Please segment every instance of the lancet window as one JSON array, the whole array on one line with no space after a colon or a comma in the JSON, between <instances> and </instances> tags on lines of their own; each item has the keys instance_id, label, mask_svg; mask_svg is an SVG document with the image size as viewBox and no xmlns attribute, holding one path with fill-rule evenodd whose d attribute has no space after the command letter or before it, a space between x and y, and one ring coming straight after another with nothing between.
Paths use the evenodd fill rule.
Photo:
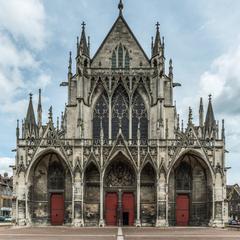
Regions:
<instances>
[{"instance_id":1,"label":"lancet window","mask_svg":"<svg viewBox=\"0 0 240 240\"><path fill-rule=\"evenodd\" d=\"M116 139L120 129L126 140L131 138L132 139L136 139L140 136L140 139L148 139L148 115L145 103L143 98L138 91L136 91L131 101L127 92L125 88L121 83L115 90L113 96L111 97L111 101L109 101L109 97L105 91L101 94L97 101L94 108L93 115L93 139L100 139L101 133L103 133L104 139ZM109 120L111 117L111 129L109 129ZM111 136L108 136L110 132ZM132 126L132 128L129 127Z\"/></svg>"},{"instance_id":2,"label":"lancet window","mask_svg":"<svg viewBox=\"0 0 240 240\"><path fill-rule=\"evenodd\" d=\"M129 53L126 47L121 44L120 44L113 50L112 57L112 67L113 69L118 68L122 68L129 69L130 65L130 58Z\"/></svg>"},{"instance_id":3,"label":"lancet window","mask_svg":"<svg viewBox=\"0 0 240 240\"><path fill-rule=\"evenodd\" d=\"M95 139L99 139L100 137L100 130L103 129L103 135L104 138L108 138L109 119L109 104L108 97L105 91L104 91L99 98L95 106L93 114L93 138Z\"/></svg>"},{"instance_id":4,"label":"lancet window","mask_svg":"<svg viewBox=\"0 0 240 240\"><path fill-rule=\"evenodd\" d=\"M126 139L128 139L129 133L129 99L127 94L123 86L121 85L119 85L113 97L112 102L112 135L113 139L116 138L118 132L120 127L121 127L123 135L124 135Z\"/></svg>"}]
</instances>

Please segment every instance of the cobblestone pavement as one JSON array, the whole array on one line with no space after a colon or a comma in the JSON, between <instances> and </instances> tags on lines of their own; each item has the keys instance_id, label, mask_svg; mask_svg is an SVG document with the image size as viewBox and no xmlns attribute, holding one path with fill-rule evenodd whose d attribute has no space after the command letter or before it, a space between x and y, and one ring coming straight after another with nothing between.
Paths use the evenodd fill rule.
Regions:
<instances>
[{"instance_id":1,"label":"cobblestone pavement","mask_svg":"<svg viewBox=\"0 0 240 240\"><path fill-rule=\"evenodd\" d=\"M62 227L40 227L18 228L16 227L10 228L0 227L0 240L63 240L67 239L76 240L116 240L117 233L118 229L116 228L84 228Z\"/></svg>"},{"instance_id":2,"label":"cobblestone pavement","mask_svg":"<svg viewBox=\"0 0 240 240\"><path fill-rule=\"evenodd\" d=\"M180 240L215 240L213 239L222 240L240 240L240 231L234 230L223 229L203 228L178 228L174 227L176 228L165 228L161 229L157 228L123 228L123 230L124 240Z\"/></svg>"},{"instance_id":3,"label":"cobblestone pavement","mask_svg":"<svg viewBox=\"0 0 240 240\"><path fill-rule=\"evenodd\" d=\"M115 240L119 239L124 240L196 240L240 240L240 231L223 229L203 228L166 228L162 229L156 228L123 228L121 231L117 228L112 227L102 228L84 228L62 227L31 227L27 228L7 227L0 227L0 240L63 240L67 239L76 240L74 239L83 240ZM124 236L117 236L120 231Z\"/></svg>"}]
</instances>

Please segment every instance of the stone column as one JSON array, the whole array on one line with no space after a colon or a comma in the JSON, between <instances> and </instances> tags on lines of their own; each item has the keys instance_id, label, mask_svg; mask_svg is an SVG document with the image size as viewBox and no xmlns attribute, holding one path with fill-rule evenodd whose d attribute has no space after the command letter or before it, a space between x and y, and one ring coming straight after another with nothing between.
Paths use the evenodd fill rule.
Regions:
<instances>
[{"instance_id":1,"label":"stone column","mask_svg":"<svg viewBox=\"0 0 240 240\"><path fill-rule=\"evenodd\" d=\"M109 98L109 137L110 141L109 144L111 144L112 136L112 100L113 99Z\"/></svg>"},{"instance_id":2,"label":"stone column","mask_svg":"<svg viewBox=\"0 0 240 240\"><path fill-rule=\"evenodd\" d=\"M80 227L84 226L83 213L83 192L82 177L79 169L75 173L75 178L72 184L73 184L72 191L73 191L72 200L72 207L73 211L72 215L73 221L73 225L76 226Z\"/></svg>"},{"instance_id":3,"label":"stone column","mask_svg":"<svg viewBox=\"0 0 240 240\"><path fill-rule=\"evenodd\" d=\"M157 180L157 219L156 226L166 226L168 225L167 221L168 217L168 196L167 191L168 188L166 182L166 177L164 172L162 170Z\"/></svg>"},{"instance_id":4,"label":"stone column","mask_svg":"<svg viewBox=\"0 0 240 240\"><path fill-rule=\"evenodd\" d=\"M102 216L104 215L103 210L104 200L103 195L104 197L103 192L103 174L101 171L100 176L100 218L99 225L100 227L104 227L105 225L104 217Z\"/></svg>"},{"instance_id":5,"label":"stone column","mask_svg":"<svg viewBox=\"0 0 240 240\"><path fill-rule=\"evenodd\" d=\"M118 194L118 226L122 227L121 226L123 225L122 218L122 211L123 213L122 208L122 191L123 190L119 189Z\"/></svg>"},{"instance_id":6,"label":"stone column","mask_svg":"<svg viewBox=\"0 0 240 240\"><path fill-rule=\"evenodd\" d=\"M137 174L137 213L136 226L140 227L141 226L140 213L140 201L141 187L140 172Z\"/></svg>"}]
</instances>

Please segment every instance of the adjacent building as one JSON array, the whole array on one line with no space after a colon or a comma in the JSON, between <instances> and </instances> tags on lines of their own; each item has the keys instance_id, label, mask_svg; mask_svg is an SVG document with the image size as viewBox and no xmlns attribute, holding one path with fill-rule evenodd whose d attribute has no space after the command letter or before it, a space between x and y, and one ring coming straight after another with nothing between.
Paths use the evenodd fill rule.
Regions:
<instances>
[{"instance_id":1,"label":"adjacent building","mask_svg":"<svg viewBox=\"0 0 240 240\"><path fill-rule=\"evenodd\" d=\"M11 217L12 211L12 202L13 182L13 178L8 176L7 172L6 174L5 172L4 175L0 175L0 216L9 217Z\"/></svg>"},{"instance_id":2,"label":"adjacent building","mask_svg":"<svg viewBox=\"0 0 240 240\"><path fill-rule=\"evenodd\" d=\"M227 196L229 212L229 218L232 220L240 220L240 188L238 184L233 184L235 185L228 185L227 188Z\"/></svg>"},{"instance_id":3,"label":"adjacent building","mask_svg":"<svg viewBox=\"0 0 240 240\"><path fill-rule=\"evenodd\" d=\"M90 41L86 36L86 26L83 22L81 37L77 39L77 48L73 60L70 52L67 81L61 84L68 92L67 103L60 119L55 125L53 118L53 108L49 109L48 121L44 125L42 117L41 90L39 94L39 100L36 120L31 95L26 116L21 127L17 126L17 143L16 160L14 168L14 214L18 225L41 224L87 226L104 226L121 224L132 226L213 226L222 227L228 218L228 208L226 198L225 138L224 120L220 126L214 115L211 95L209 98L205 115L203 99L200 99L199 112L199 119L194 121L191 107L185 124L181 119L174 103L174 89L181 85L174 80L173 61L166 59L164 38L160 34L159 24L156 25L156 35L152 42L151 53L147 55L130 28L123 14L123 4L121 0L119 4L119 15L94 56L90 54ZM137 20L141 25L141 19ZM186 65L186 71L190 70Z\"/></svg>"}]
</instances>

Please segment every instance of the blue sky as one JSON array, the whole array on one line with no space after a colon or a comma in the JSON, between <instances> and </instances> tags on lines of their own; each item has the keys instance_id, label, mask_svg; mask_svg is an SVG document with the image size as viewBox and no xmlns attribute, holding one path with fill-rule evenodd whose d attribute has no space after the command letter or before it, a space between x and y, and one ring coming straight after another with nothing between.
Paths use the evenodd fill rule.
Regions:
<instances>
[{"instance_id":1,"label":"blue sky","mask_svg":"<svg viewBox=\"0 0 240 240\"><path fill-rule=\"evenodd\" d=\"M167 1L161 0L124 0L124 16L144 49L150 56L151 36L155 36L155 25L158 20L160 24L161 35L165 37L166 55L167 59L173 58L175 81L182 83L182 87L174 90L178 110L182 118L186 118L189 105L194 109L194 121L198 123L198 112L199 98L203 96L206 110L208 94L212 92L215 117L219 120L225 118L226 122L227 148L229 152L226 157L226 165L233 167L228 173L228 184L240 182L240 176L238 172L240 168L240 79L240 32L239 28L240 16L240 0L201 0L197 1L187 0L171 0ZM46 119L48 107L53 106L55 120L63 110L66 99L66 88L59 88L59 83L66 79L67 74L68 52L72 51L74 57L76 50L76 37L80 34L81 22L85 20L87 34L91 36L91 54L93 55L118 15L118 0L26 0L0 0L0 140L0 173L12 171L7 167L14 162L14 154L11 150L15 148L15 136L16 120L25 118L29 92L34 93L34 102L36 106L38 88L42 87L43 91L44 119Z\"/></svg>"}]
</instances>

